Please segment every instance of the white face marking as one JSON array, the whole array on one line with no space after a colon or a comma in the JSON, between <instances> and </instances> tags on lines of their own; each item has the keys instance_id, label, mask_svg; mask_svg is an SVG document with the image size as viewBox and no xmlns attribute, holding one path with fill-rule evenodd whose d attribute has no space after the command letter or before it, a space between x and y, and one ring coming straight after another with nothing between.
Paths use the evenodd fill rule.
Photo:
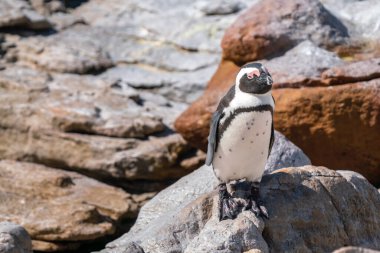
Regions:
<instances>
[{"instance_id":1,"label":"white face marking","mask_svg":"<svg viewBox=\"0 0 380 253\"><path fill-rule=\"evenodd\" d=\"M250 73L254 71L258 71L258 73L260 73L259 69L252 67L248 67L250 68L245 68L241 69L236 77L236 84L239 84L241 78L246 74Z\"/></svg>"}]
</instances>

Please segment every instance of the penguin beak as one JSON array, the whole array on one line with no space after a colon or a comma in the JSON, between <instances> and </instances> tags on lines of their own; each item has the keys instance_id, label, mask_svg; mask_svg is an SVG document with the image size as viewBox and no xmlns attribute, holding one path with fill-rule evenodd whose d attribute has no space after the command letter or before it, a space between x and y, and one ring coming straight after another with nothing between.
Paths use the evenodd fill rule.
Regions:
<instances>
[{"instance_id":1,"label":"penguin beak","mask_svg":"<svg viewBox=\"0 0 380 253\"><path fill-rule=\"evenodd\" d=\"M254 70L248 73L247 74L248 79L253 79L254 77L255 76L259 77L260 75L260 71L258 69L254 69Z\"/></svg>"}]
</instances>

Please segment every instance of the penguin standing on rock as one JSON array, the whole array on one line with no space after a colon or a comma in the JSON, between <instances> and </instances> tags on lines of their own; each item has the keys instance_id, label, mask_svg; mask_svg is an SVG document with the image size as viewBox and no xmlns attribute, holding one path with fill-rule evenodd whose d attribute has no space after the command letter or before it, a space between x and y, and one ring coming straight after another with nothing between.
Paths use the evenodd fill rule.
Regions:
<instances>
[{"instance_id":1,"label":"penguin standing on rock","mask_svg":"<svg viewBox=\"0 0 380 253\"><path fill-rule=\"evenodd\" d=\"M259 63L248 63L242 67L237 75L235 84L221 100L212 118L208 140L208 148L207 152L206 165L212 165L215 174L220 182L219 187L220 221L228 218L232 219L237 216L237 210L239 203L234 201L228 192L226 183L237 180L245 179L250 185L252 193L250 203L242 208L246 210L251 210L257 215L261 215L268 218L267 210L262 205L259 195L259 190L258 186L264 171L265 165L274 141L273 115L274 109L274 100L271 94L271 90L273 81L271 76L265 67Z\"/></svg>"}]
</instances>

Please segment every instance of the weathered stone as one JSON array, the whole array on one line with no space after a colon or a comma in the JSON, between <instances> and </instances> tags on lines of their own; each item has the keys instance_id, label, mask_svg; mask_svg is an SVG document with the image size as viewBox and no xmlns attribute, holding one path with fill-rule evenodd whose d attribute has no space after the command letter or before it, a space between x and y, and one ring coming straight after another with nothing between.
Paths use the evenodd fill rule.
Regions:
<instances>
[{"instance_id":1,"label":"weathered stone","mask_svg":"<svg viewBox=\"0 0 380 253\"><path fill-rule=\"evenodd\" d=\"M238 252L242 252L254 249L261 250L257 252L268 252L268 248L261 235L264 223L252 213L248 211L243 212L234 220L226 220L219 223L218 214L218 195L214 192L209 194L205 194L193 201L188 205L155 220L146 232L141 233L131 238L126 238L126 245L136 244L146 252ZM117 252L126 247L116 241L109 245L103 252Z\"/></svg>"},{"instance_id":2,"label":"weathered stone","mask_svg":"<svg viewBox=\"0 0 380 253\"><path fill-rule=\"evenodd\" d=\"M118 79L124 82L129 86L140 90L144 89L145 90L160 94L172 101L183 102L190 103L200 96L210 77L216 69L216 66L212 66L189 72L172 72L150 67L131 65L127 65L125 66L118 66L110 69L103 73L101 76L108 78Z\"/></svg>"},{"instance_id":3,"label":"weathered stone","mask_svg":"<svg viewBox=\"0 0 380 253\"><path fill-rule=\"evenodd\" d=\"M110 245L126 245L137 236L142 235L144 238L155 237L154 231L146 230L147 226L154 227L158 224L162 224L162 220L157 217L171 217L171 214L175 213L203 194L209 193L217 186L218 182L210 166L202 166L201 168L182 178L166 189L157 194L154 198L144 205L135 224L128 233ZM265 172L268 173L283 168L283 166L301 166L310 164L309 159L295 146L280 134L276 132L275 142L270 156L266 165ZM213 250L208 251L213 253Z\"/></svg>"},{"instance_id":4,"label":"weathered stone","mask_svg":"<svg viewBox=\"0 0 380 253\"><path fill-rule=\"evenodd\" d=\"M263 236L268 245L271 252L330 252L345 245L359 245L371 248L380 248L380 217L378 211L380 207L380 195L375 188L362 177L348 177L337 172L321 167L306 166L306 167L282 169L264 177L261 183L261 195L269 212L270 219L266 220Z\"/></svg>"},{"instance_id":5,"label":"weathered stone","mask_svg":"<svg viewBox=\"0 0 380 253\"><path fill-rule=\"evenodd\" d=\"M73 15L68 13L58 12L53 14L48 18L56 30L62 30L81 24L85 24L84 20L79 17Z\"/></svg>"},{"instance_id":6,"label":"weathered stone","mask_svg":"<svg viewBox=\"0 0 380 253\"><path fill-rule=\"evenodd\" d=\"M51 14L55 12L61 12L65 11L65 8L64 1L58 0L29 0L30 3L33 8L34 9L39 13L42 15L46 16Z\"/></svg>"},{"instance_id":7,"label":"weathered stone","mask_svg":"<svg viewBox=\"0 0 380 253\"><path fill-rule=\"evenodd\" d=\"M15 50L17 59L20 63L33 66L44 69L48 71L75 73L83 74L83 73L100 71L111 66L112 62L108 54L90 38L86 37L81 34L63 31L63 32L46 37L39 36L26 38L17 43Z\"/></svg>"},{"instance_id":8,"label":"weathered stone","mask_svg":"<svg viewBox=\"0 0 380 253\"><path fill-rule=\"evenodd\" d=\"M347 247L343 247L332 252L335 253L379 253L380 251L375 250L371 249L364 248L362 247L357 247L349 246Z\"/></svg>"},{"instance_id":9,"label":"weathered stone","mask_svg":"<svg viewBox=\"0 0 380 253\"><path fill-rule=\"evenodd\" d=\"M376 58L368 60L349 63L344 65L334 67L327 70L322 73L323 84L331 85L349 83L372 80L373 79L380 78L380 58Z\"/></svg>"},{"instance_id":10,"label":"weathered stone","mask_svg":"<svg viewBox=\"0 0 380 253\"><path fill-rule=\"evenodd\" d=\"M234 1L218 0L219 1L207 2L208 1L198 2L196 5L197 8L206 15L222 15L234 13L245 7L242 3L238 1Z\"/></svg>"},{"instance_id":11,"label":"weathered stone","mask_svg":"<svg viewBox=\"0 0 380 253\"><path fill-rule=\"evenodd\" d=\"M350 32L350 36L355 40L375 40L380 38L380 24L378 18L380 14L380 4L378 1L374 0L356 1L358 0L321 0L324 6L333 13L348 27Z\"/></svg>"},{"instance_id":12,"label":"weathered stone","mask_svg":"<svg viewBox=\"0 0 380 253\"><path fill-rule=\"evenodd\" d=\"M275 140L270 154L267 161L265 168L264 174L268 174L274 171L282 168L303 166L311 164L310 159L306 156L302 150L295 145L279 132L275 131Z\"/></svg>"},{"instance_id":13,"label":"weathered stone","mask_svg":"<svg viewBox=\"0 0 380 253\"><path fill-rule=\"evenodd\" d=\"M374 248L379 247L380 242L378 234L380 219L377 210L380 204L380 196L375 188L368 183L362 176L348 172L337 173L322 167L307 166L303 167L278 170L271 174L264 176L261 186L262 197L269 212L270 219L264 221L255 217L250 211L244 211L234 220L218 221L218 214L217 197L215 192L208 193L215 187L216 180L210 181L213 176L211 169L205 166L161 192L142 209L136 224L127 234L108 245L102 252L110 252L115 253L134 244L141 252L252 252L280 252L285 251L294 252L298 250L304 252L329 252L348 243L354 245L363 245ZM362 206L369 207L364 210Z\"/></svg>"},{"instance_id":14,"label":"weathered stone","mask_svg":"<svg viewBox=\"0 0 380 253\"><path fill-rule=\"evenodd\" d=\"M321 78L321 73L325 70L333 67L342 65L343 61L334 53L330 52L318 47L310 41L304 41L289 51L283 56L275 58L269 61L262 61L271 74L274 81L275 82L273 86L274 89L286 87L293 88L305 86L316 86L323 85Z\"/></svg>"},{"instance_id":15,"label":"weathered stone","mask_svg":"<svg viewBox=\"0 0 380 253\"><path fill-rule=\"evenodd\" d=\"M33 10L27 1L19 0L2 0L0 3L0 27L24 27L34 29L44 29L51 28L51 24L42 16Z\"/></svg>"},{"instance_id":16,"label":"weathered stone","mask_svg":"<svg viewBox=\"0 0 380 253\"><path fill-rule=\"evenodd\" d=\"M380 184L379 170L380 160L380 151L377 147L380 136L379 124L380 120L380 78L367 82L327 87L319 87L303 89L284 89L274 90L273 94L276 101L275 120L275 127L302 149L311 159L312 163L326 165L333 169L350 169L358 172L365 176L370 182L376 185Z\"/></svg>"},{"instance_id":17,"label":"weathered stone","mask_svg":"<svg viewBox=\"0 0 380 253\"><path fill-rule=\"evenodd\" d=\"M114 233L117 225L124 219L136 217L139 206L133 199L131 195L119 189L106 185L73 172L68 172L50 168L40 165L3 160L0 164L0 220L7 220L18 223L25 227L33 239L50 242L61 241L81 242L103 237Z\"/></svg>"},{"instance_id":18,"label":"weathered stone","mask_svg":"<svg viewBox=\"0 0 380 253\"><path fill-rule=\"evenodd\" d=\"M223 54L224 59L231 60L239 65L249 61L265 58L269 56L277 55L285 51L304 40L310 40L319 46L328 47L343 43L348 35L346 27L330 13L326 10L318 0L303 0L281 1L272 0L268 1L261 1L251 7L240 16L231 27L227 29L222 42Z\"/></svg>"},{"instance_id":19,"label":"weathered stone","mask_svg":"<svg viewBox=\"0 0 380 253\"><path fill-rule=\"evenodd\" d=\"M24 228L19 225L9 222L0 222L0 253L32 253L32 248L31 239L28 233Z\"/></svg>"},{"instance_id":20,"label":"weathered stone","mask_svg":"<svg viewBox=\"0 0 380 253\"><path fill-rule=\"evenodd\" d=\"M162 96L146 91L137 92L122 81L108 77L100 78L87 75L61 74L43 74L31 69L16 67L8 67L2 71L0 82L1 95L0 110L1 117L0 124L0 158L5 159L14 159L40 163L50 166L78 171L101 180L110 180L129 189L156 191L176 179L199 167L202 162L203 155L196 155L194 150L177 134L171 134L169 128L176 117L185 108L185 104L170 102ZM131 183L132 180L141 180L141 186L138 182ZM158 137L148 137L155 134Z\"/></svg>"}]
</instances>

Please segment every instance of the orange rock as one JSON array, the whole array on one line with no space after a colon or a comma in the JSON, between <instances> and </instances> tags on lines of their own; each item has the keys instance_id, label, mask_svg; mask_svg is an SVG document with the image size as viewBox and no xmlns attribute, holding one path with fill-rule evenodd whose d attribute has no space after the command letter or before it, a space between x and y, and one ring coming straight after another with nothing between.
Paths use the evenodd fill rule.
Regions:
<instances>
[{"instance_id":1,"label":"orange rock","mask_svg":"<svg viewBox=\"0 0 380 253\"><path fill-rule=\"evenodd\" d=\"M373 81L338 86L292 89L280 89L272 91L276 101L275 118L275 128L281 132L302 149L310 158L313 164L327 166L333 169L350 169L362 174L374 184L380 184L380 111L380 79L371 80Z\"/></svg>"},{"instance_id":2,"label":"orange rock","mask_svg":"<svg viewBox=\"0 0 380 253\"><path fill-rule=\"evenodd\" d=\"M249 61L260 59L275 55L280 55L300 42L308 39L312 41L316 44L325 47L332 47L344 43L347 36L347 29L341 22L322 6L321 2L314 0L293 0L289 1L267 0L265 1L260 1L252 6L239 17L227 30L222 40L223 58L227 59L239 64L243 64Z\"/></svg>"}]
</instances>

